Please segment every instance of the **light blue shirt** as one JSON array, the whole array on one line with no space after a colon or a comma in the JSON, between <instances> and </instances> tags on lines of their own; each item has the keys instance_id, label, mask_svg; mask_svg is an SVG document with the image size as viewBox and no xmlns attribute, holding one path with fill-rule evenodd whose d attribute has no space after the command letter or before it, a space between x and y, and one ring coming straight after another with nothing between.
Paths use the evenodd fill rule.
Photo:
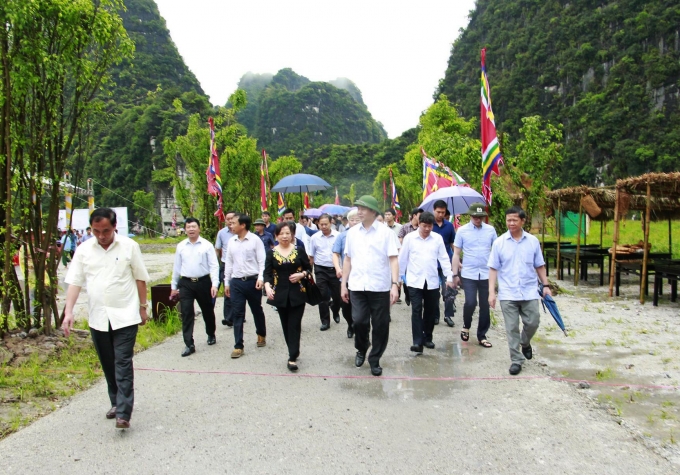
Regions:
<instances>
[{"instance_id":1,"label":"light blue shirt","mask_svg":"<svg viewBox=\"0 0 680 475\"><path fill-rule=\"evenodd\" d=\"M63 236L62 237L60 241L62 243L64 252L65 251L69 251L77 249L76 248L76 238L74 234L67 234Z\"/></svg>"},{"instance_id":2,"label":"light blue shirt","mask_svg":"<svg viewBox=\"0 0 680 475\"><path fill-rule=\"evenodd\" d=\"M344 258L345 242L346 242L347 232L350 230L348 229L343 231L337 236L333 245L332 252L335 253L340 254L340 261L342 267L342 262Z\"/></svg>"},{"instance_id":3,"label":"light blue shirt","mask_svg":"<svg viewBox=\"0 0 680 475\"><path fill-rule=\"evenodd\" d=\"M545 265L539 242L536 237L523 231L523 235L518 241L514 240L508 231L494 241L488 261L488 267L497 270L498 278L498 300L511 300L518 301L535 300L540 298L538 291L538 277L535 269Z\"/></svg>"},{"instance_id":4,"label":"light blue shirt","mask_svg":"<svg viewBox=\"0 0 680 475\"><path fill-rule=\"evenodd\" d=\"M220 230L217 235L216 242L214 247L221 250L221 261L226 263L226 253L228 246L229 240L235 235L230 232L228 225Z\"/></svg>"},{"instance_id":5,"label":"light blue shirt","mask_svg":"<svg viewBox=\"0 0 680 475\"><path fill-rule=\"evenodd\" d=\"M478 228L471 222L460 227L457 231L454 242L454 246L462 250L464 254L464 264L462 268L461 274L463 278L475 280L488 280L489 273L488 262L489 257L493 243L497 238L497 234L494 227L484 223Z\"/></svg>"}]
</instances>

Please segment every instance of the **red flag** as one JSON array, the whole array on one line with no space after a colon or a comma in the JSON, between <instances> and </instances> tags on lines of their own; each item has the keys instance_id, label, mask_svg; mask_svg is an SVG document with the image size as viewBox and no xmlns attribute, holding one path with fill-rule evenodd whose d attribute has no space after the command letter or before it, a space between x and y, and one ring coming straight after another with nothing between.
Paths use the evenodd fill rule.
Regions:
<instances>
[{"instance_id":1,"label":"red flag","mask_svg":"<svg viewBox=\"0 0 680 475\"><path fill-rule=\"evenodd\" d=\"M304 209L305 211L309 209L310 209L309 198L309 196L307 192L305 192L304 195Z\"/></svg>"},{"instance_id":2,"label":"red flag","mask_svg":"<svg viewBox=\"0 0 680 475\"><path fill-rule=\"evenodd\" d=\"M337 187L335 187L335 205L340 205L340 201L338 193Z\"/></svg>"},{"instance_id":3,"label":"red flag","mask_svg":"<svg viewBox=\"0 0 680 475\"><path fill-rule=\"evenodd\" d=\"M261 184L260 182L261 188L261 211L267 211L268 207L267 200L267 188L265 178L265 168L266 154L263 148L262 152L261 169Z\"/></svg>"},{"instance_id":4,"label":"red flag","mask_svg":"<svg viewBox=\"0 0 680 475\"><path fill-rule=\"evenodd\" d=\"M396 219L399 220L402 215L400 209L400 205L398 196L395 183L394 181L392 169L390 168L389 172L390 172L391 197L391 207L395 209L396 213Z\"/></svg>"},{"instance_id":5,"label":"red flag","mask_svg":"<svg viewBox=\"0 0 680 475\"><path fill-rule=\"evenodd\" d=\"M385 202L387 198L387 194L386 183L387 182L383 181L383 199Z\"/></svg>"},{"instance_id":6,"label":"red flag","mask_svg":"<svg viewBox=\"0 0 680 475\"><path fill-rule=\"evenodd\" d=\"M457 185L462 186L469 186L462 177L442 163L435 160L427 156L425 151L421 146L421 151L423 158L423 199L433 192L441 188Z\"/></svg>"},{"instance_id":7,"label":"red flag","mask_svg":"<svg viewBox=\"0 0 680 475\"><path fill-rule=\"evenodd\" d=\"M486 49L481 49L481 98L480 103L481 123L481 138L482 168L483 174L482 193L487 204L491 205L492 200L491 181L491 177L492 173L500 175L499 167L503 162L495 126L495 119L493 113L489 86L485 63L485 57Z\"/></svg>"},{"instance_id":8,"label":"red flag","mask_svg":"<svg viewBox=\"0 0 680 475\"><path fill-rule=\"evenodd\" d=\"M210 128L210 156L208 166L206 171L207 179L207 186L209 194L218 197L217 210L214 215L218 217L218 221L222 222L224 219L222 208L222 186L220 174L219 160L216 147L215 140L214 121L211 116L208 121Z\"/></svg>"}]
</instances>

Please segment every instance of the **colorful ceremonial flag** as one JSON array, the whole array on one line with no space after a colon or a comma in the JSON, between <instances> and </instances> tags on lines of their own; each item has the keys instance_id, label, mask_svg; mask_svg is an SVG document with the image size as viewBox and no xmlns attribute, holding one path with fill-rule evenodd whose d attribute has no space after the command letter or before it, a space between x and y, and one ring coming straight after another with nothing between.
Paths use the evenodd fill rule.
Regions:
<instances>
[{"instance_id":1,"label":"colorful ceremonial flag","mask_svg":"<svg viewBox=\"0 0 680 475\"><path fill-rule=\"evenodd\" d=\"M309 209L310 209L309 196L309 195L306 191L304 194L304 204L303 202L304 209L305 211Z\"/></svg>"},{"instance_id":2,"label":"colorful ceremonial flag","mask_svg":"<svg viewBox=\"0 0 680 475\"><path fill-rule=\"evenodd\" d=\"M386 183L387 182L383 181L383 201L386 201L387 197L387 192Z\"/></svg>"},{"instance_id":3,"label":"colorful ceremonial flag","mask_svg":"<svg viewBox=\"0 0 680 475\"><path fill-rule=\"evenodd\" d=\"M208 121L210 128L210 154L208 166L206 171L208 192L213 196L218 197L217 210L214 215L218 217L219 222L223 222L224 218L222 208L222 186L220 174L219 160L216 147L215 140L214 121L211 116Z\"/></svg>"},{"instance_id":4,"label":"colorful ceremonial flag","mask_svg":"<svg viewBox=\"0 0 680 475\"><path fill-rule=\"evenodd\" d=\"M267 187L265 178L266 160L266 153L264 149L262 150L261 171L261 184L260 182L261 188L261 212L267 211L268 207L267 200Z\"/></svg>"},{"instance_id":5,"label":"colorful ceremonial flag","mask_svg":"<svg viewBox=\"0 0 680 475\"><path fill-rule=\"evenodd\" d=\"M433 192L441 188L452 186L454 185L469 186L462 177L442 163L435 160L427 156L425 151L421 146L421 152L423 156L423 199Z\"/></svg>"},{"instance_id":6,"label":"colorful ceremonial flag","mask_svg":"<svg viewBox=\"0 0 680 475\"><path fill-rule=\"evenodd\" d=\"M340 201L338 193L337 187L335 187L335 200L334 204L336 205L340 205Z\"/></svg>"},{"instance_id":7,"label":"colorful ceremonial flag","mask_svg":"<svg viewBox=\"0 0 680 475\"><path fill-rule=\"evenodd\" d=\"M482 193L486 202L490 205L492 201L491 180L491 174L500 175L499 167L503 162L496 130L495 123L485 62L486 49L481 49L481 99L480 103L481 123L482 170L483 174Z\"/></svg>"},{"instance_id":8,"label":"colorful ceremonial flag","mask_svg":"<svg viewBox=\"0 0 680 475\"><path fill-rule=\"evenodd\" d=\"M286 207L284 199L282 193L278 193L277 207L277 211L279 216L282 216L284 211Z\"/></svg>"},{"instance_id":9,"label":"colorful ceremonial flag","mask_svg":"<svg viewBox=\"0 0 680 475\"><path fill-rule=\"evenodd\" d=\"M402 214L400 210L400 205L398 196L395 183L394 181L392 169L390 167L389 174L390 172L391 195L391 207L395 209L396 213L396 219L398 220Z\"/></svg>"},{"instance_id":10,"label":"colorful ceremonial flag","mask_svg":"<svg viewBox=\"0 0 680 475\"><path fill-rule=\"evenodd\" d=\"M65 204L66 224L68 230L71 226L72 208L72 195L71 186L70 184L65 187Z\"/></svg>"}]
</instances>

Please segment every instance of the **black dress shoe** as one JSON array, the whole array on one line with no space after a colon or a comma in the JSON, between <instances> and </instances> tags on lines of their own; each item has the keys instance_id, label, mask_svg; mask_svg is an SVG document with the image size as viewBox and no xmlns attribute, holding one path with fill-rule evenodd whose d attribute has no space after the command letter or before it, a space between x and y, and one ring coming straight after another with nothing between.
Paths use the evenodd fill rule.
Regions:
<instances>
[{"instance_id":1,"label":"black dress shoe","mask_svg":"<svg viewBox=\"0 0 680 475\"><path fill-rule=\"evenodd\" d=\"M222 324L227 326L229 327L233 327L233 321L224 319L222 320Z\"/></svg>"},{"instance_id":2,"label":"black dress shoe","mask_svg":"<svg viewBox=\"0 0 680 475\"><path fill-rule=\"evenodd\" d=\"M433 349L435 348L435 344L431 341L429 341L424 343L424 346L429 349Z\"/></svg>"},{"instance_id":3,"label":"black dress shoe","mask_svg":"<svg viewBox=\"0 0 680 475\"><path fill-rule=\"evenodd\" d=\"M410 347L410 351L417 353L422 353L423 351L423 346L421 345L413 345Z\"/></svg>"},{"instance_id":4,"label":"black dress shoe","mask_svg":"<svg viewBox=\"0 0 680 475\"><path fill-rule=\"evenodd\" d=\"M509 372L512 375L516 375L520 373L522 369L522 367L520 364L514 363L510 365Z\"/></svg>"},{"instance_id":5,"label":"black dress shoe","mask_svg":"<svg viewBox=\"0 0 680 475\"><path fill-rule=\"evenodd\" d=\"M216 344L216 337L214 336L208 338L207 343L208 345L212 345Z\"/></svg>"},{"instance_id":6,"label":"black dress shoe","mask_svg":"<svg viewBox=\"0 0 680 475\"><path fill-rule=\"evenodd\" d=\"M454 323L451 317L445 316L444 319L447 324L449 327L453 327L454 325Z\"/></svg>"},{"instance_id":7,"label":"black dress shoe","mask_svg":"<svg viewBox=\"0 0 680 475\"><path fill-rule=\"evenodd\" d=\"M112 406L106 414L106 419L112 419L116 418L116 406Z\"/></svg>"},{"instance_id":8,"label":"black dress shoe","mask_svg":"<svg viewBox=\"0 0 680 475\"><path fill-rule=\"evenodd\" d=\"M193 345L190 347L185 347L185 348L181 354L182 357L186 357L192 354L193 353L195 353L195 348Z\"/></svg>"},{"instance_id":9,"label":"black dress shoe","mask_svg":"<svg viewBox=\"0 0 680 475\"><path fill-rule=\"evenodd\" d=\"M439 325L439 318L435 318L434 323L434 325Z\"/></svg>"},{"instance_id":10,"label":"black dress shoe","mask_svg":"<svg viewBox=\"0 0 680 475\"><path fill-rule=\"evenodd\" d=\"M362 352L357 351L355 359L355 365L356 367L360 367L364 364L365 358L365 353L360 353Z\"/></svg>"},{"instance_id":11,"label":"black dress shoe","mask_svg":"<svg viewBox=\"0 0 680 475\"><path fill-rule=\"evenodd\" d=\"M531 345L529 345L525 347L523 346L522 345L521 350L523 354L527 360L531 360L533 356L532 348Z\"/></svg>"},{"instance_id":12,"label":"black dress shoe","mask_svg":"<svg viewBox=\"0 0 680 475\"><path fill-rule=\"evenodd\" d=\"M374 376L381 376L382 372L382 368L379 366L372 366L371 369L371 374Z\"/></svg>"},{"instance_id":13,"label":"black dress shoe","mask_svg":"<svg viewBox=\"0 0 680 475\"><path fill-rule=\"evenodd\" d=\"M349 339L353 338L354 334L353 330L350 326L347 330L347 336Z\"/></svg>"},{"instance_id":14,"label":"black dress shoe","mask_svg":"<svg viewBox=\"0 0 680 475\"><path fill-rule=\"evenodd\" d=\"M338 324L340 323L340 315L338 314L335 314L333 315L333 319L337 325Z\"/></svg>"},{"instance_id":15,"label":"black dress shoe","mask_svg":"<svg viewBox=\"0 0 680 475\"><path fill-rule=\"evenodd\" d=\"M330 327L331 326L327 323L323 323L320 328L320 331L325 331L329 329Z\"/></svg>"}]
</instances>

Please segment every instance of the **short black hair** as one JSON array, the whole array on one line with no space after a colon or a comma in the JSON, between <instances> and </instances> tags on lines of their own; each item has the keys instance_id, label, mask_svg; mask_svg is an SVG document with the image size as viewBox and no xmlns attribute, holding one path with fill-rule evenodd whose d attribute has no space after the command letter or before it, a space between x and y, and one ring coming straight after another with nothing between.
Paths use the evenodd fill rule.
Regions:
<instances>
[{"instance_id":1,"label":"short black hair","mask_svg":"<svg viewBox=\"0 0 680 475\"><path fill-rule=\"evenodd\" d=\"M277 236L281 233L284 228L288 228L293 236L294 237L295 236L294 229L294 227L292 230L290 224L292 223L287 221L282 221L277 224L274 233L275 236Z\"/></svg>"},{"instance_id":2,"label":"short black hair","mask_svg":"<svg viewBox=\"0 0 680 475\"><path fill-rule=\"evenodd\" d=\"M238 214L238 212L234 210L228 210L230 211L226 211L224 214L225 218L228 214Z\"/></svg>"},{"instance_id":3,"label":"short black hair","mask_svg":"<svg viewBox=\"0 0 680 475\"><path fill-rule=\"evenodd\" d=\"M117 217L116 213L113 209L109 208L97 208L91 213L89 220L90 225L103 219L108 219L113 226L115 227L117 223Z\"/></svg>"},{"instance_id":4,"label":"short black hair","mask_svg":"<svg viewBox=\"0 0 680 475\"><path fill-rule=\"evenodd\" d=\"M443 200L438 200L434 202L433 208L434 210L442 208L448 209L445 201Z\"/></svg>"},{"instance_id":5,"label":"short black hair","mask_svg":"<svg viewBox=\"0 0 680 475\"><path fill-rule=\"evenodd\" d=\"M252 220L250 216L244 213L238 213L234 216L238 218L238 224L245 225L246 230L250 231L252 222Z\"/></svg>"},{"instance_id":6,"label":"short black hair","mask_svg":"<svg viewBox=\"0 0 680 475\"><path fill-rule=\"evenodd\" d=\"M328 214L327 213L323 213L323 214L319 216L318 221L322 220L323 219L328 219L329 223L332 223L333 221L332 217Z\"/></svg>"},{"instance_id":7,"label":"short black hair","mask_svg":"<svg viewBox=\"0 0 680 475\"><path fill-rule=\"evenodd\" d=\"M199 228L200 228L200 223L198 219L193 217L190 217L186 219L184 224L184 228L186 228L187 225L191 223L196 223Z\"/></svg>"},{"instance_id":8,"label":"short black hair","mask_svg":"<svg viewBox=\"0 0 680 475\"><path fill-rule=\"evenodd\" d=\"M433 225L435 221L434 215L431 213L426 211L422 213L421 213L419 217L419 223L429 224Z\"/></svg>"},{"instance_id":9,"label":"short black hair","mask_svg":"<svg viewBox=\"0 0 680 475\"><path fill-rule=\"evenodd\" d=\"M391 208L388 209L384 211L384 213L388 213L388 212L392 214L394 216L396 216L397 213L396 213L395 209Z\"/></svg>"},{"instance_id":10,"label":"short black hair","mask_svg":"<svg viewBox=\"0 0 680 475\"><path fill-rule=\"evenodd\" d=\"M508 208L505 213L506 216L510 214L516 214L518 215L520 219L526 219L526 214L524 210L521 207L517 206L513 206L509 208Z\"/></svg>"},{"instance_id":11,"label":"short black hair","mask_svg":"<svg viewBox=\"0 0 680 475\"><path fill-rule=\"evenodd\" d=\"M91 228L89 225L86 229L86 231L91 230Z\"/></svg>"},{"instance_id":12,"label":"short black hair","mask_svg":"<svg viewBox=\"0 0 680 475\"><path fill-rule=\"evenodd\" d=\"M264 211L260 214L262 214L262 216L271 216L271 215L268 211Z\"/></svg>"},{"instance_id":13,"label":"short black hair","mask_svg":"<svg viewBox=\"0 0 680 475\"><path fill-rule=\"evenodd\" d=\"M295 215L295 213L293 209L291 208L287 208L283 210L282 216L284 216L289 213L293 214L294 217Z\"/></svg>"},{"instance_id":14,"label":"short black hair","mask_svg":"<svg viewBox=\"0 0 680 475\"><path fill-rule=\"evenodd\" d=\"M421 213L424 211L422 208L415 208L411 210L410 216L412 219L412 217Z\"/></svg>"}]
</instances>

